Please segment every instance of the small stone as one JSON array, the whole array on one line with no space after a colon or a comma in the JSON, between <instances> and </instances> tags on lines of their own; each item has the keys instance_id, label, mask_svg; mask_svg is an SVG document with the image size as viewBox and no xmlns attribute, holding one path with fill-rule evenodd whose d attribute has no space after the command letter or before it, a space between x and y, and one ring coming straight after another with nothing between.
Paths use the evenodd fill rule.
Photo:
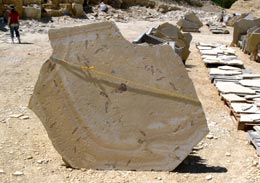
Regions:
<instances>
[{"instance_id":1,"label":"small stone","mask_svg":"<svg viewBox=\"0 0 260 183\"><path fill-rule=\"evenodd\" d=\"M225 155L226 156L230 157L232 155L228 152L226 152Z\"/></svg>"},{"instance_id":2,"label":"small stone","mask_svg":"<svg viewBox=\"0 0 260 183\"><path fill-rule=\"evenodd\" d=\"M4 174L5 173L3 169L0 169L0 174Z\"/></svg>"},{"instance_id":3,"label":"small stone","mask_svg":"<svg viewBox=\"0 0 260 183\"><path fill-rule=\"evenodd\" d=\"M29 159L27 160L32 159L34 158L31 156L27 156L26 159Z\"/></svg>"},{"instance_id":4,"label":"small stone","mask_svg":"<svg viewBox=\"0 0 260 183\"><path fill-rule=\"evenodd\" d=\"M79 169L83 172L88 171L86 170L88 169L84 168Z\"/></svg>"},{"instance_id":5,"label":"small stone","mask_svg":"<svg viewBox=\"0 0 260 183\"><path fill-rule=\"evenodd\" d=\"M73 169L71 168L67 168L68 171L73 171Z\"/></svg>"},{"instance_id":6,"label":"small stone","mask_svg":"<svg viewBox=\"0 0 260 183\"><path fill-rule=\"evenodd\" d=\"M24 173L20 171L17 171L12 174L15 176L20 176L24 175Z\"/></svg>"},{"instance_id":7,"label":"small stone","mask_svg":"<svg viewBox=\"0 0 260 183\"><path fill-rule=\"evenodd\" d=\"M157 177L158 180L162 180L162 178L161 177Z\"/></svg>"},{"instance_id":8,"label":"small stone","mask_svg":"<svg viewBox=\"0 0 260 183\"><path fill-rule=\"evenodd\" d=\"M38 164L42 164L43 162L43 160L37 160L37 162Z\"/></svg>"},{"instance_id":9,"label":"small stone","mask_svg":"<svg viewBox=\"0 0 260 183\"><path fill-rule=\"evenodd\" d=\"M37 170L41 170L43 168L41 167L37 167Z\"/></svg>"},{"instance_id":10,"label":"small stone","mask_svg":"<svg viewBox=\"0 0 260 183\"><path fill-rule=\"evenodd\" d=\"M258 164L258 161L253 161L252 165L255 166L259 165Z\"/></svg>"},{"instance_id":11,"label":"small stone","mask_svg":"<svg viewBox=\"0 0 260 183\"><path fill-rule=\"evenodd\" d=\"M208 175L204 178L207 180L208 180L208 181L212 179L212 175Z\"/></svg>"},{"instance_id":12,"label":"small stone","mask_svg":"<svg viewBox=\"0 0 260 183\"><path fill-rule=\"evenodd\" d=\"M30 118L29 116L22 116L20 117L19 118L19 119L24 120L26 120Z\"/></svg>"},{"instance_id":13,"label":"small stone","mask_svg":"<svg viewBox=\"0 0 260 183\"><path fill-rule=\"evenodd\" d=\"M213 139L215 137L211 134L208 134L206 137L209 139Z\"/></svg>"}]
</instances>

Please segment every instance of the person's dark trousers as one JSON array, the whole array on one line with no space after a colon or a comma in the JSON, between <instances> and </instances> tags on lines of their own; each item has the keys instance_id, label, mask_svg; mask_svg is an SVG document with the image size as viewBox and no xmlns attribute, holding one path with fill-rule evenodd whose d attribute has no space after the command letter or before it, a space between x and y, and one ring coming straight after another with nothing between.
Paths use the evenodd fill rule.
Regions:
<instances>
[{"instance_id":1,"label":"person's dark trousers","mask_svg":"<svg viewBox=\"0 0 260 183\"><path fill-rule=\"evenodd\" d=\"M22 41L20 41L19 26L15 25L10 25L10 31L12 42L14 41L14 32L15 34L18 39L19 43Z\"/></svg>"},{"instance_id":2,"label":"person's dark trousers","mask_svg":"<svg viewBox=\"0 0 260 183\"><path fill-rule=\"evenodd\" d=\"M17 26L12 26L11 24L10 29L11 37L13 40L14 36L14 32L16 36L18 39L20 36L19 31L19 27Z\"/></svg>"}]
</instances>

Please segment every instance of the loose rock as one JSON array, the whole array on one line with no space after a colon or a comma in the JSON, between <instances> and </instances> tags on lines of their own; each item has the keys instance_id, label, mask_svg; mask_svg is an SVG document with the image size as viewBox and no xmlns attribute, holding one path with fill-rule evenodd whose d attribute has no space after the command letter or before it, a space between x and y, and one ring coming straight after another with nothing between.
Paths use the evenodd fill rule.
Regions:
<instances>
[{"instance_id":1,"label":"loose rock","mask_svg":"<svg viewBox=\"0 0 260 183\"><path fill-rule=\"evenodd\" d=\"M20 171L17 171L12 174L15 176L20 176L24 175L24 173Z\"/></svg>"},{"instance_id":2,"label":"loose rock","mask_svg":"<svg viewBox=\"0 0 260 183\"><path fill-rule=\"evenodd\" d=\"M228 157L232 155L228 152L227 153L226 151L225 156L229 156Z\"/></svg>"},{"instance_id":3,"label":"loose rock","mask_svg":"<svg viewBox=\"0 0 260 183\"><path fill-rule=\"evenodd\" d=\"M208 180L208 181L212 179L212 175L208 175L204 178L207 180Z\"/></svg>"}]
</instances>

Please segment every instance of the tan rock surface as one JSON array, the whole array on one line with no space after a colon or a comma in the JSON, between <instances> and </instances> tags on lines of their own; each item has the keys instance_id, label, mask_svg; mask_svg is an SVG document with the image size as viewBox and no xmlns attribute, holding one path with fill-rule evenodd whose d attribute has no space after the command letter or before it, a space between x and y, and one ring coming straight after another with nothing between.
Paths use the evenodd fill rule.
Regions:
<instances>
[{"instance_id":1,"label":"tan rock surface","mask_svg":"<svg viewBox=\"0 0 260 183\"><path fill-rule=\"evenodd\" d=\"M131 44L124 39L114 24L106 22L78 27L50 31L49 35L53 49L52 57L43 65L40 75L30 102L30 106L42 121L54 146L66 162L73 167L81 167L99 169L154 170L172 170L183 161L197 143L207 134L208 130L204 114L191 81L188 76L184 66L178 56L167 46L144 47ZM95 66L95 69L103 71L100 73L80 70L81 65ZM130 81L133 81L165 90L171 93L146 88ZM128 81L114 78L114 76L128 79ZM113 75L103 75L102 72Z\"/></svg>"},{"instance_id":2,"label":"tan rock surface","mask_svg":"<svg viewBox=\"0 0 260 183\"><path fill-rule=\"evenodd\" d=\"M260 8L259 0L237 0L232 6L230 9L230 11L234 12L247 13L251 12L252 13L256 15L256 16L260 16L260 10L259 6Z\"/></svg>"}]
</instances>

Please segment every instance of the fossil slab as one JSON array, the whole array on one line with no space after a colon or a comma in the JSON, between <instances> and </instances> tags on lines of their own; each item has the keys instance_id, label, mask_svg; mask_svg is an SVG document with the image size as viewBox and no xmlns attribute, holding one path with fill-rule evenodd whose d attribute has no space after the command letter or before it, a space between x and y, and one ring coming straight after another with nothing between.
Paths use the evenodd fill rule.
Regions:
<instances>
[{"instance_id":1,"label":"fossil slab","mask_svg":"<svg viewBox=\"0 0 260 183\"><path fill-rule=\"evenodd\" d=\"M76 168L135 170L172 170L176 167L186 158L193 148L208 132L207 125L203 110L191 81L180 58L173 52L170 46L141 46L132 44L124 39L115 25L109 22L104 22L69 28L65 28L49 31L49 36L53 50L52 56L43 65L31 99L29 106L37 115L42 122L52 143L65 162Z\"/></svg>"}]
</instances>

